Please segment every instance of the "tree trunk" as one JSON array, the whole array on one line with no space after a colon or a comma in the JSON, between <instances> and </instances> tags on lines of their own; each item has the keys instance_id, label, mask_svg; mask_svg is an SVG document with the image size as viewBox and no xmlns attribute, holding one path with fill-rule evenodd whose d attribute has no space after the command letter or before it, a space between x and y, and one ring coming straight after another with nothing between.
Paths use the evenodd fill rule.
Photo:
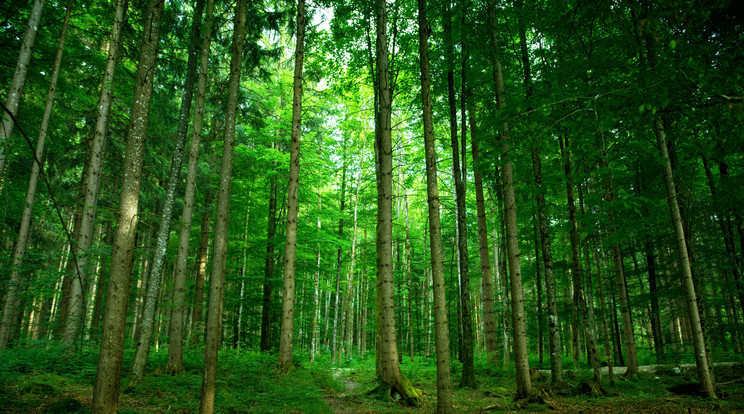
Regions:
<instances>
[{"instance_id":1,"label":"tree trunk","mask_svg":"<svg viewBox=\"0 0 744 414\"><path fill-rule=\"evenodd\" d=\"M608 328L608 324L613 322L609 318L606 306L606 300L604 292L602 277L601 267L597 244L595 237L594 250L594 258L597 269L598 290L600 299L600 312L602 320L602 333L604 345L604 354L607 361L609 381L611 385L614 385L614 361L612 355L613 352L611 336Z\"/></svg>"},{"instance_id":2,"label":"tree trunk","mask_svg":"<svg viewBox=\"0 0 744 414\"><path fill-rule=\"evenodd\" d=\"M75 239L72 260L68 262L68 275L64 284L69 287L69 295L63 301L62 309L64 322L64 341L68 343L74 342L80 330L80 321L83 311L82 281L86 277L88 264L87 253L92 243L93 231L104 156L105 138L112 99L113 89L112 85L121 42L121 33L124 22L124 16L126 9L126 1L117 1L113 25L111 33L107 61L98 106L98 111L95 128L89 148L89 156L84 169L81 192L82 202L79 208L79 216L75 223Z\"/></svg>"},{"instance_id":3,"label":"tree trunk","mask_svg":"<svg viewBox=\"0 0 744 414\"><path fill-rule=\"evenodd\" d=\"M32 51L37 33L45 0L34 0L33 6L30 13L26 31L24 36L15 70L10 86L4 109L0 118L3 122L0 126L0 190L2 187L2 179L7 157L5 153L7 142L11 136L14 128L14 122L12 118L17 115L30 60L32 55ZM0 336L0 341L7 341ZM9 111L6 115L5 111ZM0 350L4 347L0 346Z\"/></svg>"},{"instance_id":4,"label":"tree trunk","mask_svg":"<svg viewBox=\"0 0 744 414\"><path fill-rule=\"evenodd\" d=\"M585 295L582 281L583 277L579 254L579 245L578 224L576 218L576 209L574 199L573 181L568 137L564 135L565 146L562 142L561 148L564 158L564 174L566 178L567 202L569 212L570 238L571 245L572 275L575 299L579 305L579 310L584 330L584 335L587 346L587 357L593 368L594 381L601 382L601 368L599 362L597 344L588 314L588 307ZM578 325L574 327L578 331Z\"/></svg>"},{"instance_id":5,"label":"tree trunk","mask_svg":"<svg viewBox=\"0 0 744 414\"><path fill-rule=\"evenodd\" d=\"M342 247L340 243L337 250L336 277L334 301L334 312L331 343L331 361L338 361L338 344L337 340L339 324L339 314L340 294L341 290L340 286L341 274L342 252ZM339 219L338 234L339 240L343 239L343 225L344 223L343 216L345 209L346 175L347 171L346 148L346 141L344 140L342 148L343 165L342 170L341 197L339 211L340 215Z\"/></svg>"},{"instance_id":6,"label":"tree trunk","mask_svg":"<svg viewBox=\"0 0 744 414\"><path fill-rule=\"evenodd\" d=\"M514 348L517 389L515 399L528 398L532 394L527 348L526 327L521 269L518 244L516 204L512 163L509 151L509 139L508 124L504 122L499 131L499 140L502 145L502 152L501 156L504 197L504 213L506 232L506 239L511 295L513 343ZM492 41L493 62L495 74L495 91L498 111L505 107L504 98L504 84L502 67L497 54L499 47L496 16L493 4L489 2L488 9Z\"/></svg>"},{"instance_id":7,"label":"tree trunk","mask_svg":"<svg viewBox=\"0 0 744 414\"><path fill-rule=\"evenodd\" d=\"M282 369L288 369L293 364L293 343L295 287L295 266L297 231L297 221L299 206L298 196L299 182L299 165L301 130L302 93L305 22L305 0L298 0L294 82L290 159L286 237L284 260L284 274L281 327L279 353L279 364Z\"/></svg>"},{"instance_id":8,"label":"tree trunk","mask_svg":"<svg viewBox=\"0 0 744 414\"><path fill-rule=\"evenodd\" d=\"M145 136L149 119L149 111L159 39L161 17L163 13L164 0L150 0L148 4L137 73L130 118L132 123L129 129L124 164L124 171L117 223L111 259L111 269L103 325L103 334L100 347L97 376L93 396L93 413L115 413L117 405L121 375L125 329L130 285L132 277L132 257L137 220Z\"/></svg>"},{"instance_id":9,"label":"tree trunk","mask_svg":"<svg viewBox=\"0 0 744 414\"><path fill-rule=\"evenodd\" d=\"M71 8L71 0L68 0L65 16L49 87L35 152L32 161L32 168L27 190L20 226L13 253L11 274L3 308L6 312L0 325L0 349L6 348L10 338L9 332L11 331L10 322L18 312L19 308L18 292L22 289L21 267L28 242L32 211L35 197L39 174L43 167L42 162L44 151L46 135L52 108L55 98L56 86L61 64L65 38L69 23ZM0 160L4 160L4 156L1 151L4 146L0 140ZM0 168L0 187L2 178L2 168ZM16 111L19 104L16 103ZM9 127L13 127L12 122ZM39 17L41 9L39 8Z\"/></svg>"},{"instance_id":10,"label":"tree trunk","mask_svg":"<svg viewBox=\"0 0 744 414\"><path fill-rule=\"evenodd\" d=\"M192 21L190 44L188 50L187 72L184 84L174 150L161 213L152 261L150 268L142 322L140 326L140 335L137 339L136 348L132 368L130 373L128 387L133 389L143 379L153 335L157 305L163 276L163 268L170 238L172 220L176 189L180 181L181 167L188 129L190 112L193 94L193 87L196 80L197 59L199 50L200 28L204 6L204 0L197 0Z\"/></svg>"},{"instance_id":11,"label":"tree trunk","mask_svg":"<svg viewBox=\"0 0 744 414\"><path fill-rule=\"evenodd\" d=\"M165 371L172 375L184 372L183 359L183 347L186 307L186 279L188 274L187 265L189 253L189 244L193 215L193 206L195 197L197 169L203 124L207 77L207 67L210 53L214 0L207 0L206 12L199 61L199 72L197 84L197 93L195 105L195 113L193 121L193 131L190 144L188 165L179 239L179 245L174 278L173 299L173 307L169 332L168 363Z\"/></svg>"},{"instance_id":12,"label":"tree trunk","mask_svg":"<svg viewBox=\"0 0 744 414\"><path fill-rule=\"evenodd\" d=\"M424 133L429 231L430 250L432 275L434 317L437 369L437 413L453 413L450 359L450 346L445 285L444 280L441 236L440 217L440 204L438 192L437 173L437 157L433 131L433 119L431 103L429 51L428 41L430 29L426 13L426 0L418 0L418 25L422 99L422 113ZM424 295L427 290L421 290ZM476 146L473 151L478 151Z\"/></svg>"},{"instance_id":13,"label":"tree trunk","mask_svg":"<svg viewBox=\"0 0 744 414\"><path fill-rule=\"evenodd\" d=\"M318 192L318 207L317 226L316 261L316 268L314 276L313 291L314 292L313 299L313 313L311 329L310 348L310 362L314 361L317 347L318 337L318 321L320 313L320 297L321 293L319 288L320 276L321 254L321 215L322 209L321 188L319 185Z\"/></svg>"},{"instance_id":14,"label":"tree trunk","mask_svg":"<svg viewBox=\"0 0 744 414\"><path fill-rule=\"evenodd\" d=\"M654 129L661 155L663 159L664 179L667 192L667 197L677 246L678 264L682 274L682 282L686 297L687 308L695 354L695 358L699 383L710 398L717 399L709 366L696 295L687 248L684 231L682 224L672 170L667 147L664 126L659 116L654 121Z\"/></svg>"},{"instance_id":15,"label":"tree trunk","mask_svg":"<svg viewBox=\"0 0 744 414\"><path fill-rule=\"evenodd\" d=\"M480 265L482 277L482 300L483 320L485 340L485 347L488 361L496 365L498 356L498 340L496 332L492 286L491 266L489 257L488 240L485 205L481 170L475 167L481 162L479 147L480 138L476 134L475 107L471 106L470 114L471 148L473 160L477 215Z\"/></svg>"},{"instance_id":16,"label":"tree trunk","mask_svg":"<svg viewBox=\"0 0 744 414\"><path fill-rule=\"evenodd\" d=\"M202 222L200 228L200 246L197 253L195 282L194 289L194 305L192 311L190 337L190 342L193 344L203 343L202 331L203 295L206 276L206 267L209 243L209 231L211 219L211 212L213 200L213 191L208 189L204 203L204 211L202 217Z\"/></svg>"},{"instance_id":17,"label":"tree trunk","mask_svg":"<svg viewBox=\"0 0 744 414\"><path fill-rule=\"evenodd\" d=\"M199 410L201 414L211 414L214 410L214 401L218 353L222 328L222 315L230 208L229 209L231 180L235 139L237 107L239 97L243 50L245 39L247 7L247 0L238 0L235 8L228 91L225 113L224 141L217 207L217 215L214 236L214 256L212 270L208 311L204 367Z\"/></svg>"},{"instance_id":18,"label":"tree trunk","mask_svg":"<svg viewBox=\"0 0 744 414\"><path fill-rule=\"evenodd\" d=\"M263 292L260 347L260 351L268 351L272 348L271 331L271 312L274 271L275 257L275 249L274 240L276 233L277 209L277 183L278 177L275 175L270 178L269 213L267 224L267 242L264 275ZM275 149L278 145L274 143Z\"/></svg>"},{"instance_id":19,"label":"tree trunk","mask_svg":"<svg viewBox=\"0 0 744 414\"><path fill-rule=\"evenodd\" d=\"M400 370L396 338L393 264L392 257L392 163L391 115L392 93L389 77L387 34L387 15L385 0L377 0L376 7L376 92L378 104L375 119L375 139L377 198L376 254L377 258L376 307L376 373L380 385L379 390L385 398L391 399L396 390L408 404L416 406L420 404L421 396Z\"/></svg>"}]
</instances>

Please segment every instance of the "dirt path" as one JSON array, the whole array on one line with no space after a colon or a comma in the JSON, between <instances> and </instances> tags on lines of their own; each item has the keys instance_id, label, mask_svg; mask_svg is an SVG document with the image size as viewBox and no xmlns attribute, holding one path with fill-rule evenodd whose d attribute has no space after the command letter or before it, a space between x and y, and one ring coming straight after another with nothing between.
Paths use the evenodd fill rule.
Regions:
<instances>
[{"instance_id":1,"label":"dirt path","mask_svg":"<svg viewBox=\"0 0 744 414\"><path fill-rule=\"evenodd\" d=\"M344 391L339 394L333 394L326 397L326 401L334 413L348 414L364 412L360 399L353 396L354 391L358 389L361 384L349 377L352 371L350 368L335 368L333 371L333 377L344 385Z\"/></svg>"}]
</instances>

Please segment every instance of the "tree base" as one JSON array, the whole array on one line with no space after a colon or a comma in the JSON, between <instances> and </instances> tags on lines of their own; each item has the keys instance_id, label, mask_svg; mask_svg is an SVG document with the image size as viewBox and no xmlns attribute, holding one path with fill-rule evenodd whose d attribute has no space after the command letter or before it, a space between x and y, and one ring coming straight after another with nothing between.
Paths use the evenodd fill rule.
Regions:
<instances>
[{"instance_id":1,"label":"tree base","mask_svg":"<svg viewBox=\"0 0 744 414\"><path fill-rule=\"evenodd\" d=\"M421 406L422 390L416 389L408 379L401 373L397 382L393 384L388 383L380 380L378 386L369 393L372 394L378 394L382 399L393 402L397 404L406 405L414 407Z\"/></svg>"}]
</instances>

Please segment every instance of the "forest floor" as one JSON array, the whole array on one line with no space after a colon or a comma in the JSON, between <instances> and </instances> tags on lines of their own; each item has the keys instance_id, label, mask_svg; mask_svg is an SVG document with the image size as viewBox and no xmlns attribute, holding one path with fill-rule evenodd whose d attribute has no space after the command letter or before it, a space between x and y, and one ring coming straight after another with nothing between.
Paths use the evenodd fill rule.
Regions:
<instances>
[{"instance_id":1,"label":"forest floor","mask_svg":"<svg viewBox=\"0 0 744 414\"><path fill-rule=\"evenodd\" d=\"M548 378L538 370L533 371L533 391L538 397L530 401L514 401L515 389L513 369L502 370L481 362L476 363L477 388L458 388L461 366L453 361L452 371L454 411L458 413L551 412L562 413L695 413L744 412L744 363L717 365L715 369L719 401L697 396L694 367L679 363L687 361L683 358L676 364L658 365L630 379L617 375L615 384L611 386L605 375L600 388L590 386L591 372L584 368L566 371L566 385L559 389L550 388ZM433 359L417 358L414 363L405 357L401 362L402 371L422 393L421 407L407 407L391 401L382 401L371 391L376 387L374 355L350 358L333 365L325 355L310 363L302 356L296 356L296 367L286 373L276 368L276 356L248 351L224 350L220 352L215 413L433 413L436 407L436 368ZM73 353L53 344L43 343L24 348L16 348L0 351L0 413L90 413L92 391L96 373L97 349L86 347ZM119 413L197 413L201 382L202 359L200 350L190 350L185 357L186 373L176 376L166 374L167 351L152 351L145 380L136 389L124 391L120 396ZM124 357L124 385L133 354L127 350ZM571 368L571 361L566 361L565 366Z\"/></svg>"}]
</instances>

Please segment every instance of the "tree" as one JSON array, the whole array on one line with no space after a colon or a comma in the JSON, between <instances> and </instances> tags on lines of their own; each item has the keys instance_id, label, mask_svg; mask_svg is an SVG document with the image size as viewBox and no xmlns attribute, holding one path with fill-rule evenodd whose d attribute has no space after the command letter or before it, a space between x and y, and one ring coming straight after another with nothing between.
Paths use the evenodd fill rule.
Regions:
<instances>
[{"instance_id":1,"label":"tree","mask_svg":"<svg viewBox=\"0 0 744 414\"><path fill-rule=\"evenodd\" d=\"M40 163L43 158L46 136L49 125L52 107L55 97L56 85L61 65L64 42L70 19L70 0L67 7L51 78L36 148L32 161L32 169L28 184L21 222L13 253L12 266L9 290L5 298L3 319L0 323L0 349L5 348L9 343L12 331L12 326L19 305L18 294L19 289L22 285L20 270L28 242L32 211L39 175L44 166ZM0 140L0 161L4 160L2 152L2 143ZM2 167L0 167L0 181L2 178ZM9 126L11 132L13 127L12 122Z\"/></svg>"},{"instance_id":2,"label":"tree","mask_svg":"<svg viewBox=\"0 0 744 414\"><path fill-rule=\"evenodd\" d=\"M0 188L2 188L2 177L4 173L7 156L5 152L8 139L11 137L14 127L13 117L17 116L23 88L26 80L28 68L40 21L45 0L34 0L27 27L22 44L15 70L2 115L2 125L0 125ZM4 344L0 343L0 348L4 348ZM1 335L0 340L3 340Z\"/></svg>"},{"instance_id":3,"label":"tree","mask_svg":"<svg viewBox=\"0 0 744 414\"><path fill-rule=\"evenodd\" d=\"M214 398L216 382L217 361L222 329L222 315L227 254L227 242L230 207L230 192L233 164L233 155L235 140L237 108L240 91L240 82L242 67L242 58L245 41L247 10L247 0L238 0L235 7L228 90L225 112L224 141L217 206L217 215L214 234L214 259L212 263L212 270L207 321L204 368L201 391L200 406L200 414L211 414L214 410Z\"/></svg>"},{"instance_id":4,"label":"tree","mask_svg":"<svg viewBox=\"0 0 744 414\"><path fill-rule=\"evenodd\" d=\"M154 75L164 3L162 0L149 0L146 11L144 28L135 83L131 113L131 123L127 136L127 143L124 161L124 172L119 203L119 209L111 261L111 265L103 324L103 333L99 353L98 368L93 396L93 413L115 413L117 408L123 356L124 336L129 295L129 288L132 277L132 253L134 242L139 202L144 142L149 119L150 102L152 94Z\"/></svg>"},{"instance_id":5,"label":"tree","mask_svg":"<svg viewBox=\"0 0 744 414\"><path fill-rule=\"evenodd\" d=\"M432 283L434 294L435 341L436 358L437 362L437 413L453 413L452 400L452 388L450 376L450 346L447 315L442 253L437 172L437 157L434 139L431 100L428 39L430 28L426 11L426 0L418 0L418 24L422 106L423 131L426 156L425 155L427 192ZM477 145L472 148L477 149Z\"/></svg>"},{"instance_id":6,"label":"tree","mask_svg":"<svg viewBox=\"0 0 744 414\"><path fill-rule=\"evenodd\" d=\"M197 93L192 136L189 151L189 155L185 193L183 199L183 207L179 237L179 245L174 279L173 298L174 307L172 313L169 333L168 364L165 371L175 374L183 373L183 334L185 322L186 304L186 297L185 293L186 285L188 253L196 185L197 168L203 123L206 87L207 81L207 68L210 51L214 4L214 0L207 0L206 11L199 61L199 72L197 84Z\"/></svg>"},{"instance_id":7,"label":"tree","mask_svg":"<svg viewBox=\"0 0 744 414\"><path fill-rule=\"evenodd\" d=\"M298 0L297 7L297 26L293 93L292 126L290 153L290 166L288 191L287 227L284 260L284 278L281 327L279 353L279 364L282 369L288 369L293 363L294 304L295 298L295 260L296 256L298 204L300 142L301 136L301 126L302 94L305 23L305 0Z\"/></svg>"},{"instance_id":8,"label":"tree","mask_svg":"<svg viewBox=\"0 0 744 414\"><path fill-rule=\"evenodd\" d=\"M198 0L195 6L194 13L192 18L186 77L183 88L178 124L170 170L153 253L152 263L149 269L148 284L146 290L142 322L140 326L140 334L137 339L136 350L130 375L128 387L133 389L142 380L150 351L155 321L155 313L160 291L164 263L171 231L171 227L176 190L180 181L181 167L187 135L193 94L193 87L196 80L196 73L201 21L204 8L204 0Z\"/></svg>"},{"instance_id":9,"label":"tree","mask_svg":"<svg viewBox=\"0 0 744 414\"><path fill-rule=\"evenodd\" d=\"M519 250L515 192L514 188L513 167L509 152L509 138L508 125L505 121L499 130L499 140L502 146L501 160L504 197L504 215L506 231L506 242L509 271L511 299L513 335L517 384L516 399L526 398L531 395L531 383L527 350L526 326ZM488 9L491 35L494 70L495 74L494 83L498 111L503 109L505 105L503 93L504 89L503 71L498 55L499 46L496 16L493 4L489 2Z\"/></svg>"},{"instance_id":10,"label":"tree","mask_svg":"<svg viewBox=\"0 0 744 414\"><path fill-rule=\"evenodd\" d=\"M376 350L376 371L380 386L380 394L392 400L393 392L397 392L410 404L416 406L420 403L420 395L410 382L402 373L399 367L395 325L394 284L392 256L392 166L391 116L392 96L389 76L387 34L387 12L385 0L376 0L376 99L377 103L375 113L375 157L377 185L377 222L376 247L377 263L375 336Z\"/></svg>"}]
</instances>

